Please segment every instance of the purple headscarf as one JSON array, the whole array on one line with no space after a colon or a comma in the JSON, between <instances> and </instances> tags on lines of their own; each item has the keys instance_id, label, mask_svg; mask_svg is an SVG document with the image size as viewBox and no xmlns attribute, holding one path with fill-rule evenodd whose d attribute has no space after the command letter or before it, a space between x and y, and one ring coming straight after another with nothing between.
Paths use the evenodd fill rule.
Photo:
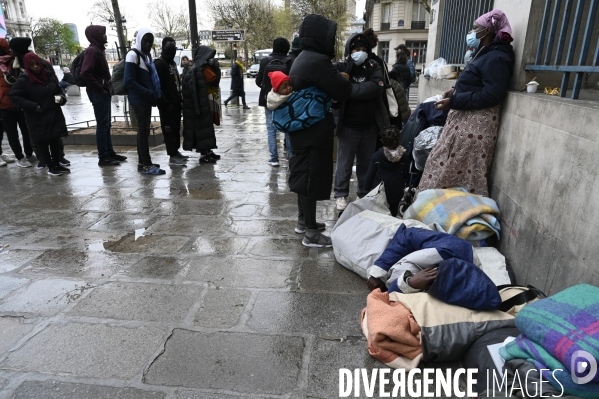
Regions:
<instances>
[{"instance_id":1,"label":"purple headscarf","mask_svg":"<svg viewBox=\"0 0 599 399\"><path fill-rule=\"evenodd\" d=\"M479 25L489 29L495 34L497 38L508 43L513 42L513 35L510 24L504 12L500 10L493 10L479 17L475 22Z\"/></svg>"}]
</instances>

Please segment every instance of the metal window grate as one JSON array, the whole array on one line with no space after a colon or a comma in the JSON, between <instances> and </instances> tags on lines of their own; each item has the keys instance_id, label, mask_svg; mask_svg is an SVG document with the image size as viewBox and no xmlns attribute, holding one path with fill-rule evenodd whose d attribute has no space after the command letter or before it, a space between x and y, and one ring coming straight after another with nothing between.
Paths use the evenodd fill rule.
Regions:
<instances>
[{"instance_id":1,"label":"metal window grate","mask_svg":"<svg viewBox=\"0 0 599 399\"><path fill-rule=\"evenodd\" d=\"M599 0L564 0L546 0L538 41L535 63L531 65L526 65L525 69L529 71L550 71L563 73L562 81L560 89L560 97L566 97L571 72L576 74L572 94L572 99L578 99L582 85L585 73L599 72L599 38L595 37L596 43L592 44L594 25L599 5ZM565 63L562 62L562 56L566 49L566 41L569 38ZM591 45L595 47L594 57L589 57L589 52ZM575 54L578 54L578 65L573 65ZM575 15L572 15L574 3L576 3ZM559 33L556 37L559 26Z\"/></svg>"},{"instance_id":2,"label":"metal window grate","mask_svg":"<svg viewBox=\"0 0 599 399\"><path fill-rule=\"evenodd\" d=\"M440 57L444 58L449 64L463 64L464 60L464 56L467 51L465 38L467 34L472 28L473 22L481 15L492 10L494 6L494 0L446 0L444 8L443 23L441 35L440 53Z\"/></svg>"},{"instance_id":3,"label":"metal window grate","mask_svg":"<svg viewBox=\"0 0 599 399\"><path fill-rule=\"evenodd\" d=\"M411 29L417 30L421 30L425 29L425 22L427 21L412 21L411 24Z\"/></svg>"},{"instance_id":4,"label":"metal window grate","mask_svg":"<svg viewBox=\"0 0 599 399\"><path fill-rule=\"evenodd\" d=\"M390 29L390 23L388 22L386 23L381 23L381 25L380 30L382 31L386 31Z\"/></svg>"}]
</instances>

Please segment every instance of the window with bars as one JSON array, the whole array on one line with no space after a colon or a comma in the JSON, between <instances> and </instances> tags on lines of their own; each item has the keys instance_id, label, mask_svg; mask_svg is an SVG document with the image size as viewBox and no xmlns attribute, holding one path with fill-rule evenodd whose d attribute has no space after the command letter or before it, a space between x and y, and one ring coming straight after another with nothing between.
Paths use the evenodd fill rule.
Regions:
<instances>
[{"instance_id":1,"label":"window with bars","mask_svg":"<svg viewBox=\"0 0 599 399\"><path fill-rule=\"evenodd\" d=\"M386 41L388 42L380 42L378 43L379 53L379 57L386 63L390 62L389 61L390 42Z\"/></svg>"},{"instance_id":2,"label":"window with bars","mask_svg":"<svg viewBox=\"0 0 599 399\"><path fill-rule=\"evenodd\" d=\"M425 29L426 26L427 12L422 3L418 0L413 0L412 11L412 16L411 29Z\"/></svg>"},{"instance_id":3,"label":"window with bars","mask_svg":"<svg viewBox=\"0 0 599 399\"><path fill-rule=\"evenodd\" d=\"M390 29L391 13L391 3L384 3L382 4L381 5L381 25L380 30L382 31L386 31Z\"/></svg>"},{"instance_id":4,"label":"window with bars","mask_svg":"<svg viewBox=\"0 0 599 399\"><path fill-rule=\"evenodd\" d=\"M9 13L8 2L6 1L2 1L1 3L2 9L4 16L5 20L9 20L11 19L11 15Z\"/></svg>"},{"instance_id":5,"label":"window with bars","mask_svg":"<svg viewBox=\"0 0 599 399\"><path fill-rule=\"evenodd\" d=\"M406 46L412 51L410 56L414 64L421 64L425 62L427 49L427 41L407 41Z\"/></svg>"}]
</instances>

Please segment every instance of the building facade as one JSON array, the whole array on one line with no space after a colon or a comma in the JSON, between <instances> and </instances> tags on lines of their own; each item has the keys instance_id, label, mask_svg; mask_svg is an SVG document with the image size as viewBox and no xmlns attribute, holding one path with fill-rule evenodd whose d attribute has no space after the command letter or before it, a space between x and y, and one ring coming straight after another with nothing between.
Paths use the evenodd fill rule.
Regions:
<instances>
[{"instance_id":1,"label":"building facade","mask_svg":"<svg viewBox=\"0 0 599 399\"><path fill-rule=\"evenodd\" d=\"M73 34L74 36L74 42L78 45L80 45L79 35L78 34L77 25L72 23L68 23L65 25L67 25Z\"/></svg>"},{"instance_id":2,"label":"building facade","mask_svg":"<svg viewBox=\"0 0 599 399\"><path fill-rule=\"evenodd\" d=\"M7 36L12 37L32 37L31 27L25 3L25 0L2 0L0 1L4 15L7 31Z\"/></svg>"},{"instance_id":3,"label":"building facade","mask_svg":"<svg viewBox=\"0 0 599 399\"><path fill-rule=\"evenodd\" d=\"M411 51L411 57L417 69L421 68L426 59L429 22L429 14L422 3L418 0L367 0L364 18L367 27L372 27L377 34L380 42L375 50L378 55L391 66L395 61L395 52L394 48L401 44L405 44Z\"/></svg>"}]
</instances>

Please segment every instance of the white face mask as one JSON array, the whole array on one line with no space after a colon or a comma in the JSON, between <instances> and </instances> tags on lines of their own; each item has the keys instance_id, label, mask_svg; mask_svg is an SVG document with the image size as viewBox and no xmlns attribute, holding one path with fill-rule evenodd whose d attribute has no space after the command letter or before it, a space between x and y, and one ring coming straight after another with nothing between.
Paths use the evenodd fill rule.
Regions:
<instances>
[{"instance_id":1,"label":"white face mask","mask_svg":"<svg viewBox=\"0 0 599 399\"><path fill-rule=\"evenodd\" d=\"M351 56L354 61L356 65L360 66L361 65L365 62L368 57L368 55L366 52L362 51L359 51L352 53Z\"/></svg>"}]
</instances>

